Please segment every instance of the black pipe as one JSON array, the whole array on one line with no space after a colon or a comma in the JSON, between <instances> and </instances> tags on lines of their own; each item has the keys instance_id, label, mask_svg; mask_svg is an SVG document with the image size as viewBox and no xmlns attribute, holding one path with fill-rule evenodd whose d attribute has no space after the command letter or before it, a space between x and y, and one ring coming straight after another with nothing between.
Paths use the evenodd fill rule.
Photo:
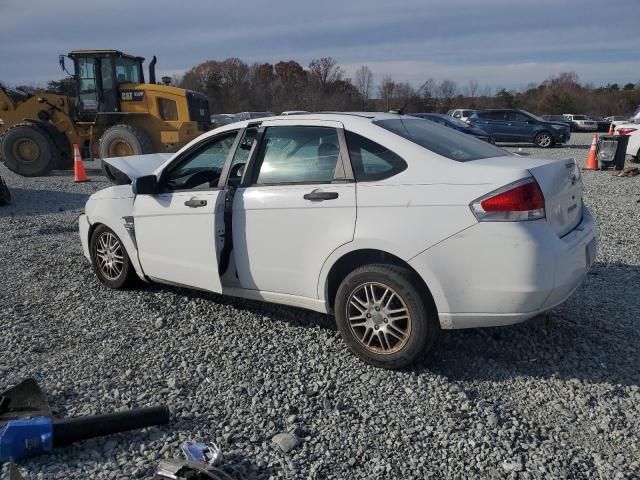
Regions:
<instances>
[{"instance_id":1,"label":"black pipe","mask_svg":"<svg viewBox=\"0 0 640 480\"><path fill-rule=\"evenodd\" d=\"M158 425L165 425L169 423L169 409L165 406L151 407L95 416L59 419L53 419L53 447L65 446L75 442L112 434Z\"/></svg>"},{"instance_id":2,"label":"black pipe","mask_svg":"<svg viewBox=\"0 0 640 480\"><path fill-rule=\"evenodd\" d=\"M156 82L156 76L155 67L157 60L156 56L154 55L148 66L149 70L149 83L151 84L155 84Z\"/></svg>"}]
</instances>

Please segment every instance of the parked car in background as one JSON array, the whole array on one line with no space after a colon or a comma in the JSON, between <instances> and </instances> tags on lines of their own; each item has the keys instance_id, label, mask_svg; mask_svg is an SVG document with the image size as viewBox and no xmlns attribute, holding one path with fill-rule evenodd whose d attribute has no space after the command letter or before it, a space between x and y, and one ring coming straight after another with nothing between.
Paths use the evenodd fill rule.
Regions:
<instances>
[{"instance_id":1,"label":"parked car in background","mask_svg":"<svg viewBox=\"0 0 640 480\"><path fill-rule=\"evenodd\" d=\"M491 143L495 143L495 141L488 132L480 128L472 126L458 119L448 115L435 113L413 113L410 115L435 122L466 134L469 134L479 139Z\"/></svg>"},{"instance_id":2,"label":"parked car in background","mask_svg":"<svg viewBox=\"0 0 640 480\"><path fill-rule=\"evenodd\" d=\"M448 115L458 119L464 122L466 122L470 116L475 110L469 109L454 109L448 111L447 114Z\"/></svg>"},{"instance_id":3,"label":"parked car in background","mask_svg":"<svg viewBox=\"0 0 640 480\"><path fill-rule=\"evenodd\" d=\"M285 111L281 113L282 116L293 115L306 114L310 112L306 111L298 110L293 110L291 111Z\"/></svg>"},{"instance_id":4,"label":"parked car in background","mask_svg":"<svg viewBox=\"0 0 640 480\"><path fill-rule=\"evenodd\" d=\"M571 122L571 131L596 131L598 127L597 122L590 119L586 115L572 114L562 114L566 119Z\"/></svg>"},{"instance_id":5,"label":"parked car in background","mask_svg":"<svg viewBox=\"0 0 640 480\"><path fill-rule=\"evenodd\" d=\"M434 348L440 329L506 325L521 322L562 304L582 282L597 255L595 222L583 202L581 171L573 160L548 160L514 156L492 145L416 117L377 113L285 116L230 124L202 135L176 153L103 159L130 179L131 183L112 186L91 195L78 222L84 255L90 260L98 280L110 288L123 288L136 278L304 308L335 315L338 329L350 351L373 365L388 368L406 367ZM264 326L265 332L251 331L252 335L272 335Z\"/></svg>"},{"instance_id":6,"label":"parked car in background","mask_svg":"<svg viewBox=\"0 0 640 480\"><path fill-rule=\"evenodd\" d=\"M212 128L217 128L221 126L233 123L234 119L234 114L214 114L210 116Z\"/></svg>"},{"instance_id":7,"label":"parked car in background","mask_svg":"<svg viewBox=\"0 0 640 480\"><path fill-rule=\"evenodd\" d=\"M275 116L275 113L267 111L263 112L242 112L234 114L234 122L253 119Z\"/></svg>"},{"instance_id":8,"label":"parked car in background","mask_svg":"<svg viewBox=\"0 0 640 480\"><path fill-rule=\"evenodd\" d=\"M610 117L605 117L604 120L610 122L608 123L625 122L629 122L631 117L627 116L608 116Z\"/></svg>"},{"instance_id":9,"label":"parked car in background","mask_svg":"<svg viewBox=\"0 0 640 480\"><path fill-rule=\"evenodd\" d=\"M539 116L546 121L565 124L570 127L571 126L571 122L564 117L563 115L553 115L545 114L547 115L543 115Z\"/></svg>"},{"instance_id":10,"label":"parked car in background","mask_svg":"<svg viewBox=\"0 0 640 480\"><path fill-rule=\"evenodd\" d=\"M600 132L608 132L610 128L611 124L612 123L608 121L601 117L593 116L588 116L589 119L596 122L597 126L597 131Z\"/></svg>"},{"instance_id":11,"label":"parked car in background","mask_svg":"<svg viewBox=\"0 0 640 480\"><path fill-rule=\"evenodd\" d=\"M547 121L523 110L515 109L492 109L490 110L480 110L473 113L469 119L470 124L486 131L498 142L523 142L532 143L541 148L548 148L554 145L567 142L570 138L570 128L564 123Z\"/></svg>"}]
</instances>

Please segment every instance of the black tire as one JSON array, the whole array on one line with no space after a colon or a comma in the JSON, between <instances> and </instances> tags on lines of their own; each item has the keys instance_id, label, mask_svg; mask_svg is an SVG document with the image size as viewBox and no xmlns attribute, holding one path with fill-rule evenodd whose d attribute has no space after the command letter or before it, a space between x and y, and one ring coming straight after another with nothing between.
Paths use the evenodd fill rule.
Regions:
<instances>
[{"instance_id":1,"label":"black tire","mask_svg":"<svg viewBox=\"0 0 640 480\"><path fill-rule=\"evenodd\" d=\"M101 283L113 289L123 289L134 285L138 279L137 275L124 246L118 236L110 229L104 225L99 225L92 233L90 241L90 251L91 261L93 269ZM112 240L117 242L113 249L111 258L115 260L108 267L108 261L102 263L99 258L100 254L99 249L104 250L105 242L110 245ZM121 263L117 264L117 259L113 254L120 256Z\"/></svg>"},{"instance_id":2,"label":"black tire","mask_svg":"<svg viewBox=\"0 0 640 480\"><path fill-rule=\"evenodd\" d=\"M12 171L20 175L28 177L45 176L55 167L59 164L59 153L49 135L44 130L33 124L27 123L21 123L9 128L0 139L0 155L4 160L5 165Z\"/></svg>"},{"instance_id":3,"label":"black tire","mask_svg":"<svg viewBox=\"0 0 640 480\"><path fill-rule=\"evenodd\" d=\"M9 190L5 182L1 176L0 179L0 206L2 206L7 205L11 203L11 195Z\"/></svg>"},{"instance_id":4,"label":"black tire","mask_svg":"<svg viewBox=\"0 0 640 480\"><path fill-rule=\"evenodd\" d=\"M418 283L414 273L407 269L393 265L379 264L372 264L358 268L346 276L340 285L336 294L335 313L338 330L350 350L361 359L374 366L390 369L397 369L409 366L434 348L440 331L436 310L426 293L422 294L417 287ZM359 297L367 285L377 288L378 301L378 308L374 302L369 302L370 310L353 307L352 298ZM407 321L398 320L388 322L386 316L396 315L395 310L404 307L408 313ZM348 320L350 315L359 316L363 317L360 322L372 323L373 327L360 326ZM392 298L391 293L383 293L385 288L389 289L397 296ZM404 331L401 340L394 332ZM376 289L371 297L376 297ZM383 335L387 340L382 340Z\"/></svg>"},{"instance_id":5,"label":"black tire","mask_svg":"<svg viewBox=\"0 0 640 480\"><path fill-rule=\"evenodd\" d=\"M551 148L554 144L554 139L552 134L546 131L542 131L535 136L534 142L537 147L544 148Z\"/></svg>"},{"instance_id":6,"label":"black tire","mask_svg":"<svg viewBox=\"0 0 640 480\"><path fill-rule=\"evenodd\" d=\"M140 129L130 125L120 124L111 127L104 132L99 142L99 152L101 158L105 158L153 153L153 145L151 140L147 133Z\"/></svg>"}]
</instances>

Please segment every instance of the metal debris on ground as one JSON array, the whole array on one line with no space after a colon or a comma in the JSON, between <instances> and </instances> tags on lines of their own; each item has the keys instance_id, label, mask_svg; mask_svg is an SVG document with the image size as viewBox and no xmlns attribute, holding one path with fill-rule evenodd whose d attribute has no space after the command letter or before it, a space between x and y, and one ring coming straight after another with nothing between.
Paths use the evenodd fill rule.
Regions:
<instances>
[{"instance_id":1,"label":"metal debris on ground","mask_svg":"<svg viewBox=\"0 0 640 480\"><path fill-rule=\"evenodd\" d=\"M169 423L169 411L166 406L137 409L101 415L61 419L53 417L46 397L34 378L29 378L0 394L0 462L23 459L50 452L53 448L66 446L79 441L156 425L163 425Z\"/></svg>"},{"instance_id":2,"label":"metal debris on ground","mask_svg":"<svg viewBox=\"0 0 640 480\"><path fill-rule=\"evenodd\" d=\"M204 463L208 465L216 465L220 463L222 459L222 453L220 447L212 443L208 444L188 440L183 443L182 450L186 460Z\"/></svg>"}]
</instances>

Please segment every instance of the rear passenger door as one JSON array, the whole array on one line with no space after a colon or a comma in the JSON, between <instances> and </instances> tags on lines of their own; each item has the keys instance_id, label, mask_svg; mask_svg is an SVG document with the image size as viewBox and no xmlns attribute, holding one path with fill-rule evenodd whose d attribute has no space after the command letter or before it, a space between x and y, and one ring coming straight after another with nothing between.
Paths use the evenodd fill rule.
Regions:
<instances>
[{"instance_id":1,"label":"rear passenger door","mask_svg":"<svg viewBox=\"0 0 640 480\"><path fill-rule=\"evenodd\" d=\"M480 122L474 122L474 124L487 131L498 141L511 141L512 139L505 117L505 111L501 110L489 111L478 114L482 121Z\"/></svg>"},{"instance_id":2,"label":"rear passenger door","mask_svg":"<svg viewBox=\"0 0 640 480\"><path fill-rule=\"evenodd\" d=\"M256 147L250 159L240 187L236 191L233 202L233 253L238 277L242 288L318 299L318 277L323 264L332 252L340 246L353 240L356 217L356 193L345 145L343 127L338 121L301 120L265 120L258 133Z\"/></svg>"},{"instance_id":3,"label":"rear passenger door","mask_svg":"<svg viewBox=\"0 0 640 480\"><path fill-rule=\"evenodd\" d=\"M509 129L509 135L513 141L529 141L532 137L536 127L531 118L520 112L512 111L506 113L507 122Z\"/></svg>"}]
</instances>

